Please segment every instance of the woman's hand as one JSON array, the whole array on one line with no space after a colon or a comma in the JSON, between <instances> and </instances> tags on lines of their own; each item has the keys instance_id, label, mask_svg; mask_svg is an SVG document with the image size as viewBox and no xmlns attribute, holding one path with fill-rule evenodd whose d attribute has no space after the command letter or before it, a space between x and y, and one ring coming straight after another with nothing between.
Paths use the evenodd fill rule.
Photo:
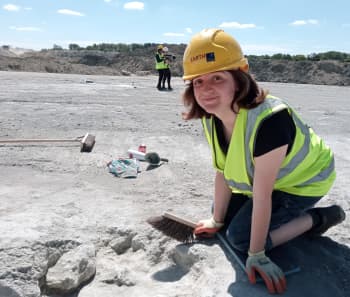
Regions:
<instances>
[{"instance_id":1,"label":"woman's hand","mask_svg":"<svg viewBox=\"0 0 350 297\"><path fill-rule=\"evenodd\" d=\"M194 232L195 235L201 237L212 237L214 236L216 232L218 232L221 227L223 227L224 223L218 222L215 221L213 217L211 218L206 220L202 220L198 222Z\"/></svg>"},{"instance_id":2,"label":"woman's hand","mask_svg":"<svg viewBox=\"0 0 350 297\"><path fill-rule=\"evenodd\" d=\"M248 257L246 263L246 271L249 280L252 284L256 284L256 272L258 272L263 279L268 290L272 294L278 293L281 294L286 290L286 280L283 271L265 255L265 250L257 253L252 253L248 252Z\"/></svg>"}]
</instances>

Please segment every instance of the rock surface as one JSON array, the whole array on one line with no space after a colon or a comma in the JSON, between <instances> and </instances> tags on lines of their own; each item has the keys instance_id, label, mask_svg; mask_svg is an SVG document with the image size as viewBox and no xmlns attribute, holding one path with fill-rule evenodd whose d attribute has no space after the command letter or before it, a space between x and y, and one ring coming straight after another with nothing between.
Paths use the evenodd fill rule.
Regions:
<instances>
[{"instance_id":1,"label":"rock surface","mask_svg":"<svg viewBox=\"0 0 350 297\"><path fill-rule=\"evenodd\" d=\"M94 275L96 271L95 248L93 244L83 244L66 253L64 253L52 267L47 270L45 281L45 287L47 291L62 295L73 292L79 289L79 287L90 280Z\"/></svg>"}]
</instances>

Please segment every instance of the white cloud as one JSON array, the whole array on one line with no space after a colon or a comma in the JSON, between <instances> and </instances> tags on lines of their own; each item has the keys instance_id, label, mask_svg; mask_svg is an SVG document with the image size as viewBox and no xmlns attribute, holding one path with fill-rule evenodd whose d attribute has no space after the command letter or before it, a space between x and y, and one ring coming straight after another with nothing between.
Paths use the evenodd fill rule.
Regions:
<instances>
[{"instance_id":1,"label":"white cloud","mask_svg":"<svg viewBox=\"0 0 350 297\"><path fill-rule=\"evenodd\" d=\"M292 26L298 26L311 25L315 25L319 24L318 20L313 19L309 19L307 20L296 20L293 22L289 24Z\"/></svg>"},{"instance_id":2,"label":"white cloud","mask_svg":"<svg viewBox=\"0 0 350 297\"><path fill-rule=\"evenodd\" d=\"M165 36L172 37L182 37L186 35L183 33L173 33L170 32L162 34Z\"/></svg>"},{"instance_id":3,"label":"white cloud","mask_svg":"<svg viewBox=\"0 0 350 297\"><path fill-rule=\"evenodd\" d=\"M109 3L113 0L104 0L104 2Z\"/></svg>"},{"instance_id":4,"label":"white cloud","mask_svg":"<svg viewBox=\"0 0 350 297\"><path fill-rule=\"evenodd\" d=\"M191 28L187 28L185 29L186 33L192 34L193 32Z\"/></svg>"},{"instance_id":5,"label":"white cloud","mask_svg":"<svg viewBox=\"0 0 350 297\"><path fill-rule=\"evenodd\" d=\"M18 11L20 10L20 6L19 6L12 4L7 4L3 6L3 9L9 11Z\"/></svg>"},{"instance_id":6,"label":"white cloud","mask_svg":"<svg viewBox=\"0 0 350 297\"><path fill-rule=\"evenodd\" d=\"M77 16L84 16L84 14L79 12L67 9L61 9L57 11L60 14L68 15Z\"/></svg>"},{"instance_id":7,"label":"white cloud","mask_svg":"<svg viewBox=\"0 0 350 297\"><path fill-rule=\"evenodd\" d=\"M256 28L256 25L254 24L241 24L237 22L224 22L219 25L220 28L228 28L241 29Z\"/></svg>"},{"instance_id":8,"label":"white cloud","mask_svg":"<svg viewBox=\"0 0 350 297\"><path fill-rule=\"evenodd\" d=\"M10 26L11 31L12 30L20 31L35 32L39 32L43 30L37 27L22 27Z\"/></svg>"},{"instance_id":9,"label":"white cloud","mask_svg":"<svg viewBox=\"0 0 350 297\"><path fill-rule=\"evenodd\" d=\"M129 2L125 3L123 7L125 8L123 9L132 10L143 10L144 8L144 3L142 2Z\"/></svg>"},{"instance_id":10,"label":"white cloud","mask_svg":"<svg viewBox=\"0 0 350 297\"><path fill-rule=\"evenodd\" d=\"M290 25L297 26L306 25L307 24L306 21L302 20L297 20L291 23L290 24Z\"/></svg>"}]
</instances>

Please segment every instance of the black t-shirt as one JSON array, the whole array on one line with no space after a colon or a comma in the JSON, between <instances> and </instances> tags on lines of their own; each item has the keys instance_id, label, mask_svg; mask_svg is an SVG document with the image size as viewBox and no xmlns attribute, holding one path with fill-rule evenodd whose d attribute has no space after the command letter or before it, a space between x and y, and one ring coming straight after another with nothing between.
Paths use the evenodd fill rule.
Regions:
<instances>
[{"instance_id":1,"label":"black t-shirt","mask_svg":"<svg viewBox=\"0 0 350 297\"><path fill-rule=\"evenodd\" d=\"M253 156L258 157L286 144L288 144L287 154L289 153L293 145L296 132L296 128L292 118L288 111L285 109L278 112L263 121L258 129L255 144ZM223 152L226 154L228 149L228 144L225 140L222 126L222 122L218 118L214 117L215 121L215 125L217 129L217 133L220 146Z\"/></svg>"}]
</instances>

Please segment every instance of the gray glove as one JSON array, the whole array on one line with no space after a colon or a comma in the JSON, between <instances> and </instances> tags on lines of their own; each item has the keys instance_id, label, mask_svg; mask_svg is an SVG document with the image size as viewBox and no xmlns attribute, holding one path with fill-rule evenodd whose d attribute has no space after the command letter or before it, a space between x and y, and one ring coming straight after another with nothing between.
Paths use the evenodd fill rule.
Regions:
<instances>
[{"instance_id":1,"label":"gray glove","mask_svg":"<svg viewBox=\"0 0 350 297\"><path fill-rule=\"evenodd\" d=\"M261 251L262 252L254 253L248 252L249 257L247 258L246 265L246 271L249 280L252 284L256 284L256 272L258 272L263 279L268 290L272 294L278 293L281 294L286 290L286 280L283 271L265 255L265 250Z\"/></svg>"}]
</instances>

